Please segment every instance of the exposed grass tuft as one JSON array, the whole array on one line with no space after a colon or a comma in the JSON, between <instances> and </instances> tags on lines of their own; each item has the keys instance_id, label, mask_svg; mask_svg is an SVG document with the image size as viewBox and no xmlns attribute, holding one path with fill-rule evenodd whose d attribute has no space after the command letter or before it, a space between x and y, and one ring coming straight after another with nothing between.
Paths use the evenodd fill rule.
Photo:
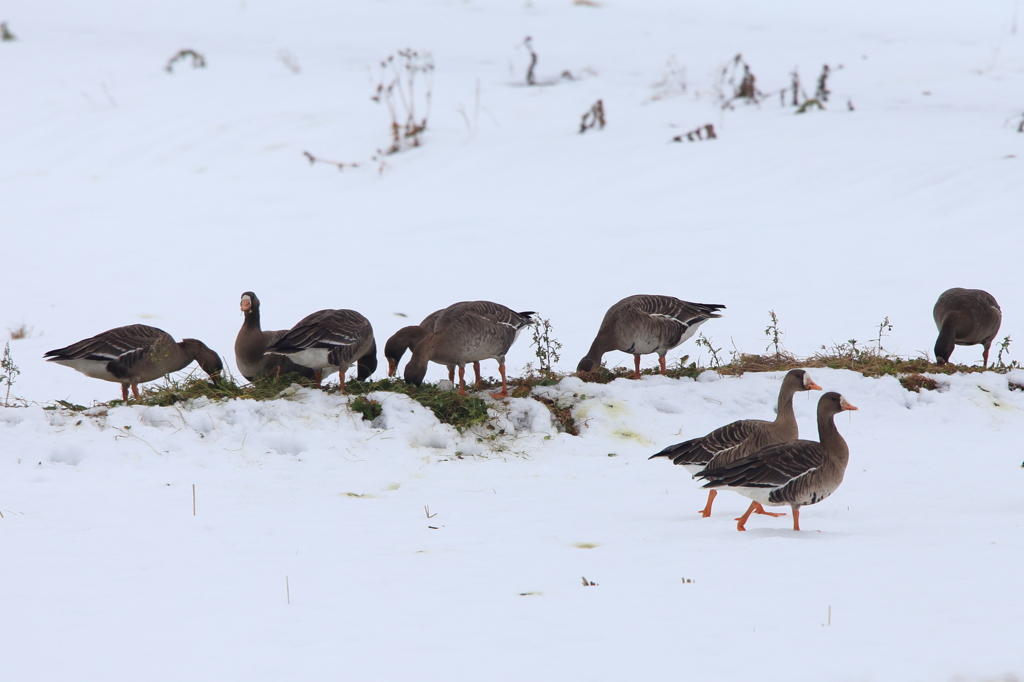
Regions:
<instances>
[{"instance_id":1,"label":"exposed grass tuft","mask_svg":"<svg viewBox=\"0 0 1024 682\"><path fill-rule=\"evenodd\" d=\"M368 398L364 396L357 396L350 401L348 405L349 409L353 411L361 414L363 419L371 422L381 415L383 408L379 402Z\"/></svg>"},{"instance_id":2,"label":"exposed grass tuft","mask_svg":"<svg viewBox=\"0 0 1024 682\"><path fill-rule=\"evenodd\" d=\"M930 390L935 390L938 386L938 382L931 378L916 373L903 376L899 379L901 385L908 391L920 393L921 389Z\"/></svg>"}]
</instances>

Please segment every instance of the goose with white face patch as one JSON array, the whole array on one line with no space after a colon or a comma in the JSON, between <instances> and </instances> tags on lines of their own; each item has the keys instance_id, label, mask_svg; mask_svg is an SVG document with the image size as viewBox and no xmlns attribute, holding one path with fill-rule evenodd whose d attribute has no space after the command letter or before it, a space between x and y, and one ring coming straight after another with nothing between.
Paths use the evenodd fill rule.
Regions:
<instances>
[{"instance_id":1,"label":"goose with white face patch","mask_svg":"<svg viewBox=\"0 0 1024 682\"><path fill-rule=\"evenodd\" d=\"M459 366L459 394L465 395L465 364L486 359L497 359L503 387L500 392L490 395L495 398L508 397L505 367L505 356L525 326L532 324L533 311L517 312L503 305L488 301L472 301L454 304L443 311L436 321L434 330L415 345L411 359L404 371L405 380L416 385L421 384L425 376L428 362Z\"/></svg>"},{"instance_id":2,"label":"goose with white face patch","mask_svg":"<svg viewBox=\"0 0 1024 682\"><path fill-rule=\"evenodd\" d=\"M937 364L942 365L947 362L956 345L967 346L981 344L983 348L983 367L987 367L990 346L1001 326L1001 309L994 297L986 291L975 289L951 288L940 295L933 309L933 318L939 331L939 335L934 348Z\"/></svg>"},{"instance_id":3,"label":"goose with white face patch","mask_svg":"<svg viewBox=\"0 0 1024 682\"><path fill-rule=\"evenodd\" d=\"M577 372L591 372L599 367L604 354L614 349L634 355L635 365L634 379L640 379L640 355L658 353L662 375L667 373L665 353L691 338L699 326L709 319L722 317L717 311L725 309L725 305L692 303L664 295L634 295L619 301L607 311L594 341L588 353L578 364Z\"/></svg>"},{"instance_id":4,"label":"goose with white face patch","mask_svg":"<svg viewBox=\"0 0 1024 682\"><path fill-rule=\"evenodd\" d=\"M849 457L849 447L834 425L834 416L845 410L858 410L837 392L827 392L820 398L817 410L819 442L797 440L765 447L744 457L720 466L713 463L696 474L707 482L703 487L733 490L753 500L747 511L738 520L737 529L744 532L746 521L757 505L781 506L788 505L793 509L793 529L799 531L799 507L818 503L833 493L842 482Z\"/></svg>"},{"instance_id":5,"label":"goose with white face patch","mask_svg":"<svg viewBox=\"0 0 1024 682\"><path fill-rule=\"evenodd\" d=\"M377 367L376 346L371 324L365 317L356 311L345 309L326 309L314 313L304 318L275 342L268 347L267 352L285 355L294 363L313 370L315 379L319 388L324 378L337 371L342 392L345 386L345 374L352 364L357 364L357 378L363 380L370 376Z\"/></svg>"},{"instance_id":6,"label":"goose with white face patch","mask_svg":"<svg viewBox=\"0 0 1024 682\"><path fill-rule=\"evenodd\" d=\"M195 360L209 376L216 377L222 371L223 365L218 355L200 340L187 338L177 343L166 331L150 326L137 324L112 329L63 348L49 351L43 356L49 361L70 367L90 377L121 384L123 400L127 401L129 386L136 401L140 398L138 384L154 380L184 368Z\"/></svg>"},{"instance_id":7,"label":"goose with white face patch","mask_svg":"<svg viewBox=\"0 0 1024 682\"><path fill-rule=\"evenodd\" d=\"M446 308L434 312L427 316L419 325L403 327L390 337L386 343L384 353L389 365L388 376L393 377L397 371L398 363L406 350L413 350L415 345L429 334L433 332L437 321ZM479 361L473 361L473 366L476 379L475 386L479 386L481 379L480 365ZM454 382L455 364L447 365L449 381ZM473 302L462 302L454 305L465 305ZM489 302L476 302L484 305Z\"/></svg>"},{"instance_id":8,"label":"goose with white face patch","mask_svg":"<svg viewBox=\"0 0 1024 682\"><path fill-rule=\"evenodd\" d=\"M243 324L237 335L234 348L237 368L249 382L264 377L275 377L283 374L296 373L309 378L314 378L314 370L293 362L286 356L267 353L267 349L286 334L289 330L265 331L261 330L260 311L260 302L255 293L250 291L241 295L240 308L243 314Z\"/></svg>"},{"instance_id":9,"label":"goose with white face patch","mask_svg":"<svg viewBox=\"0 0 1024 682\"><path fill-rule=\"evenodd\" d=\"M783 380L779 392L776 419L772 421L750 419L736 421L715 430L702 437L690 440L668 447L648 459L663 457L672 460L673 464L684 466L693 475L704 469L721 466L740 459L766 446L796 440L799 436L799 430L793 409L794 394L799 391L822 390L803 369L789 370ZM703 518L709 517L717 491L711 488L704 509L700 512ZM767 512L758 503L753 512L775 516L782 515Z\"/></svg>"}]
</instances>

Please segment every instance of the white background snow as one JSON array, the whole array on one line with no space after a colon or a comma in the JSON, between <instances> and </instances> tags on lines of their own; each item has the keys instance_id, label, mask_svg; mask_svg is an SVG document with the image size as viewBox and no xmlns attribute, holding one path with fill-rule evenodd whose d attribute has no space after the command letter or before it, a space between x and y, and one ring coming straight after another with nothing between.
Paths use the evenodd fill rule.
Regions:
<instances>
[{"instance_id":1,"label":"white background snow","mask_svg":"<svg viewBox=\"0 0 1024 682\"><path fill-rule=\"evenodd\" d=\"M768 309L778 313L788 349L806 356L825 344L871 339L884 316L895 325L884 347L912 357L934 345L931 304L949 286L986 288L1004 308L1003 334L1021 338L1021 211L1024 180L1024 53L1019 2L602 2L594 8L564 0L138 3L8 0L0 14L18 40L0 43L0 327L33 329L10 348L22 372L11 392L38 404L0 411L0 669L3 680L559 679L584 680L1002 680L1022 677L1024 395L999 374L941 377L938 392L908 393L894 379L815 369L813 379L861 408L837 421L852 450L845 483L829 500L804 510L798 535L788 519L753 518L744 534L734 528L746 499L723 493L710 520L697 516L706 495L680 468L646 458L661 448L740 418L771 418L781 375L584 384L572 378L546 392L582 398L580 438L556 433L545 411L525 399L495 405L507 433L493 441L456 433L405 397L381 395L385 414L373 425L348 412L342 398L304 390L286 400L163 408L122 407L100 417L42 410L58 398L84 404L118 397L118 387L42 361L43 353L112 327L140 322L203 340L230 361L242 291L259 293L265 329L284 328L320 308L353 308L370 317L379 339L457 300L489 299L551 319L567 371L583 356L606 308L629 293L661 293L729 307L701 329L719 348L763 352ZM383 174L369 158L389 141L387 110L371 101L379 60L405 47L431 52L437 67L424 146L388 158ZM712 92L717 72L740 52L764 92L778 92L796 68L809 92L825 62L833 66L828 110L797 115L777 98L723 112ZM580 80L526 88L526 35L532 36L541 80L571 70ZM606 130L579 135L579 117L600 97L608 115ZM814 438L815 394L795 400L803 437ZM182 47L204 53L208 68L162 67ZM675 145L670 138L713 122L718 140ZM525 334L508 357L513 374L533 357ZM305 162L302 151L362 166L344 171ZM686 91L664 84L671 62L685 68ZM956 349L954 361L981 362L977 347ZM699 356L692 341L670 354Z\"/></svg>"}]
</instances>

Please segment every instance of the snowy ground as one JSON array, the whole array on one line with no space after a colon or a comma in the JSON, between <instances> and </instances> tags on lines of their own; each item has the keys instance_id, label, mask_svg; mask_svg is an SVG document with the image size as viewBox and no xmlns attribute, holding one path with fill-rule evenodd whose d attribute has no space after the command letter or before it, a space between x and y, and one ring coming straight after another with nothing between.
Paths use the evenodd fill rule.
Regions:
<instances>
[{"instance_id":1,"label":"snowy ground","mask_svg":"<svg viewBox=\"0 0 1024 682\"><path fill-rule=\"evenodd\" d=\"M517 1L288 3L275 1L143 3L10 0L0 12L18 41L0 43L1 328L28 325L33 334L10 345L21 372L12 393L34 402L111 400L119 389L41 360L43 353L114 326L142 322L203 340L230 359L241 291L260 294L265 328L284 328L320 307L352 307L369 316L380 339L452 301L486 298L551 319L567 370L585 353L606 307L629 293L664 293L729 308L701 329L720 347L762 352L768 309L779 313L788 349L806 355L823 344L870 339L885 316L895 325L884 347L911 356L934 345L931 304L948 286L984 287L1001 301L1005 334L1021 339L1020 230L1024 61L1018 3L743 3ZM582 436L558 435L535 402L495 404L507 432L459 435L404 398L384 395L385 413L373 426L346 411L341 398L303 391L289 400L167 408L120 407L103 416L0 407L0 670L5 680L555 679L982 680L1024 676L1021 640L1024 396L995 374L941 377L937 393L909 394L895 381L817 369L813 378L861 408L837 421L853 452L846 480L835 496L804 511L800 535L783 519L754 518L745 534L733 528L746 500L722 494L711 519L697 518L705 496L682 470L648 455L737 418L771 418L779 375L678 382L657 377L598 386L567 380L549 391L581 395ZM389 157L383 174L369 158L389 141L385 108L370 101L378 60L405 46L432 52L436 66L429 128L421 148ZM723 112L714 98L715 72L741 52L767 93L786 87L795 67L810 95L823 63L833 66L829 110L797 116L777 98ZM532 36L541 80L570 69L580 80L526 88L526 35ZM579 117L600 97L608 128L578 135ZM208 68L161 68L182 47L204 53ZM710 122L720 135L715 141L672 145L671 138ZM803 437L814 437L814 395L795 401ZM508 357L513 372L533 356L524 337ZM361 167L308 166L303 151ZM978 348L958 348L954 360L978 362ZM691 342L673 353L699 355Z\"/></svg>"}]
</instances>

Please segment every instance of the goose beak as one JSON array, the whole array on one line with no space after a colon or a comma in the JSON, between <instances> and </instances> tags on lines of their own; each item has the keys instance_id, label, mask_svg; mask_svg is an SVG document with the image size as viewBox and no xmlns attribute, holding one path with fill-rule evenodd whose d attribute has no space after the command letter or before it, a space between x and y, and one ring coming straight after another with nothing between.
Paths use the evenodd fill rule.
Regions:
<instances>
[{"instance_id":1,"label":"goose beak","mask_svg":"<svg viewBox=\"0 0 1024 682\"><path fill-rule=\"evenodd\" d=\"M806 387L807 390L823 390L821 386L817 384L812 380L808 379Z\"/></svg>"},{"instance_id":2,"label":"goose beak","mask_svg":"<svg viewBox=\"0 0 1024 682\"><path fill-rule=\"evenodd\" d=\"M391 358L387 358L388 364L388 377L394 377L397 367L397 362Z\"/></svg>"},{"instance_id":3,"label":"goose beak","mask_svg":"<svg viewBox=\"0 0 1024 682\"><path fill-rule=\"evenodd\" d=\"M251 301L249 297L243 297L241 300L240 307L241 311L246 312L250 310L251 306Z\"/></svg>"},{"instance_id":4,"label":"goose beak","mask_svg":"<svg viewBox=\"0 0 1024 682\"><path fill-rule=\"evenodd\" d=\"M858 408L847 402L846 399L841 397L840 402L841 410L845 411L850 410L854 411L858 410Z\"/></svg>"}]
</instances>

